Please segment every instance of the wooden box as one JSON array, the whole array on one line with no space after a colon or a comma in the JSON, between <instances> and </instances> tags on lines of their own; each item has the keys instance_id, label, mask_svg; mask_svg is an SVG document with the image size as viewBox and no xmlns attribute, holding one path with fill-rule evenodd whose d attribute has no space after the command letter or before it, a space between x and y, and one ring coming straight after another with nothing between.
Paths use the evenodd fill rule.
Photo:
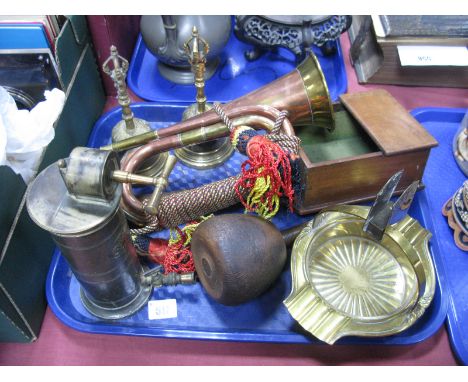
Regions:
<instances>
[{"instance_id":1,"label":"wooden box","mask_svg":"<svg viewBox=\"0 0 468 382\"><path fill-rule=\"evenodd\" d=\"M340 102L335 109L336 129L331 133L320 128L308 127L296 128L296 134L302 139L302 148L300 154L302 161L302 176L304 180L304 187L296 197L295 209L298 214L305 214L318 211L330 205L346 203L354 203L373 199L389 178L398 171L404 169L404 174L396 191L400 193L415 180L421 180L431 148L437 146L437 142L386 90L379 89L370 91L352 94L345 94L340 97Z\"/></svg>"}]
</instances>

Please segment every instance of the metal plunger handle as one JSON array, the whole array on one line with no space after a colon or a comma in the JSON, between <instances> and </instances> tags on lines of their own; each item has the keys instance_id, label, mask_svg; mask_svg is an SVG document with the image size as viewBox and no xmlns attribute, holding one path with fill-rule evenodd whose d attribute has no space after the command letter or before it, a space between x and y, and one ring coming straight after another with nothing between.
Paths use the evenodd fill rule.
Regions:
<instances>
[{"instance_id":1,"label":"metal plunger handle","mask_svg":"<svg viewBox=\"0 0 468 382\"><path fill-rule=\"evenodd\" d=\"M168 156L163 169L156 181L156 184L153 192L150 198L144 208L146 212L151 215L156 215L158 211L158 207L162 196L162 194L168 183L168 178L175 165L177 161L176 157L172 155L168 155Z\"/></svg>"},{"instance_id":2,"label":"metal plunger handle","mask_svg":"<svg viewBox=\"0 0 468 382\"><path fill-rule=\"evenodd\" d=\"M168 178L177 161L176 157L172 155L168 155L161 174L157 177L152 177L140 175L120 170L113 170L110 176L113 181L120 183L129 183L143 185L154 185L155 187L154 191L145 207L145 211L149 214L156 215L158 211L158 207L162 194L168 183Z\"/></svg>"}]
</instances>

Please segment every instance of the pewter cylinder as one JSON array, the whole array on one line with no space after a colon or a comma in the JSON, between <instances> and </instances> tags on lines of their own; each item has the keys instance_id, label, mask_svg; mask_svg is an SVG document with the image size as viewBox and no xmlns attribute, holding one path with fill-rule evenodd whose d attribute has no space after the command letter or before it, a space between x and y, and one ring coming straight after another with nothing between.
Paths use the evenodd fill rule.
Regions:
<instances>
[{"instance_id":1,"label":"pewter cylinder","mask_svg":"<svg viewBox=\"0 0 468 382\"><path fill-rule=\"evenodd\" d=\"M32 219L41 227L50 232L81 286L81 297L83 304L89 312L98 317L106 319L118 319L133 314L145 304L151 293L151 286L144 283L142 275L143 270L129 236L129 229L123 213L119 208L122 186L118 185L113 196L108 200L99 200L95 198L81 198L69 193L62 178L63 172L63 162L59 161L42 171L30 186L27 197L27 208Z\"/></svg>"},{"instance_id":2,"label":"pewter cylinder","mask_svg":"<svg viewBox=\"0 0 468 382\"><path fill-rule=\"evenodd\" d=\"M134 304L142 292L142 287L140 277L142 269L133 246L130 241L126 219L120 210L116 209L115 213L106 221L99 222L96 226L94 231L85 233L81 235L62 235L54 234L53 238L69 264L71 269L81 286L82 302L91 313L103 318L110 318L117 311L124 315L131 314L140 306Z\"/></svg>"}]
</instances>

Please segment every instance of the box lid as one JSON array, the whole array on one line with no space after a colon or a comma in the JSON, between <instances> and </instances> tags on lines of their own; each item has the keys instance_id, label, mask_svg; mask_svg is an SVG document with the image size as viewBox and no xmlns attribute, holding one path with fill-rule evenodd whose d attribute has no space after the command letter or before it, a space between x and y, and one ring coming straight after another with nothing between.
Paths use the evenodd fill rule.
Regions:
<instances>
[{"instance_id":1,"label":"box lid","mask_svg":"<svg viewBox=\"0 0 468 382\"><path fill-rule=\"evenodd\" d=\"M422 127L414 117L410 115L406 109L388 92L382 89L376 89L370 91L341 95L340 99L343 105L362 126L385 155L393 155L418 150L430 148L438 145L437 141Z\"/></svg>"}]
</instances>

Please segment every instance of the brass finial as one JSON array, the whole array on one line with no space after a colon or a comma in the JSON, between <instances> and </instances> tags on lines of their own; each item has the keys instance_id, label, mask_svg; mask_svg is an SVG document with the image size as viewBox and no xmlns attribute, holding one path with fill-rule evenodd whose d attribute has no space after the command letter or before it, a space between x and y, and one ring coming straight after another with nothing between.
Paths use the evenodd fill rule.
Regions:
<instances>
[{"instance_id":1,"label":"brass finial","mask_svg":"<svg viewBox=\"0 0 468 382\"><path fill-rule=\"evenodd\" d=\"M205 75L206 57L209 51L209 44L201 37L200 37L196 26L193 26L191 38L184 44L184 50L192 67L192 72L194 73L195 85L197 92L196 99L198 107L198 112L201 113L205 111L206 102L205 87L205 83L204 79Z\"/></svg>"},{"instance_id":2,"label":"brass finial","mask_svg":"<svg viewBox=\"0 0 468 382\"><path fill-rule=\"evenodd\" d=\"M127 129L132 130L135 128L133 117L133 113L130 108L130 100L125 81L129 63L125 58L119 55L116 47L113 44L110 48L110 55L106 61L104 62L102 67L104 72L109 75L114 82L114 85L117 90L118 101L122 108L122 117L125 123ZM111 62L113 67L109 67Z\"/></svg>"}]
</instances>

